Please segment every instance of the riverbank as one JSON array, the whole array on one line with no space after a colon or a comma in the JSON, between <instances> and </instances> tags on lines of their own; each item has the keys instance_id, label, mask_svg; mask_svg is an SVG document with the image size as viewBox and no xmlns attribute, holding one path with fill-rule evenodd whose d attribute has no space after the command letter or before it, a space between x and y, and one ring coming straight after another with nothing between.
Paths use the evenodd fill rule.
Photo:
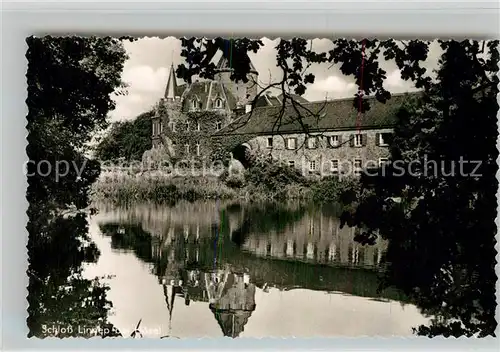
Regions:
<instances>
[{"instance_id":1,"label":"riverbank","mask_svg":"<svg viewBox=\"0 0 500 352\"><path fill-rule=\"evenodd\" d=\"M94 202L106 201L115 204L128 204L144 202L167 203L174 203L181 199L191 201L207 199L258 201L280 201L289 200L327 202L338 201L342 193L353 189L355 183L351 180L339 180L335 178L326 178L319 180L313 180L295 176L290 178L289 172L256 172L252 170L239 177L230 177L223 175L219 177L213 176L194 177L190 176L152 177L145 174L139 175L101 178L92 187L92 198Z\"/></svg>"}]
</instances>

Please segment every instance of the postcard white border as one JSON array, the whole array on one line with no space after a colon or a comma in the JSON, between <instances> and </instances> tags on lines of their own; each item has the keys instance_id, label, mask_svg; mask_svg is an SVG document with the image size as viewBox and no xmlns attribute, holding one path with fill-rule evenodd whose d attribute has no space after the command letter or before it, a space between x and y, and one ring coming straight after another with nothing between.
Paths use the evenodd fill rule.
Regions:
<instances>
[{"instance_id":1,"label":"postcard white border","mask_svg":"<svg viewBox=\"0 0 500 352\"><path fill-rule=\"evenodd\" d=\"M25 192L27 184L21 165L26 160L26 112L26 49L25 38L30 35L56 34L103 35L124 34L142 36L226 35L260 37L347 37L444 38L499 38L500 18L498 1L443 1L369 2L365 1L325 2L311 0L307 2L259 0L249 2L237 1L159 2L135 3L121 0L105 2L54 1L50 2L2 2L2 96L1 105L2 161L1 272L2 334L0 338L3 350L109 350L124 349L145 350L157 349L180 350L213 349L217 350L250 349L302 349L350 350L373 349L381 350L492 349L499 343L491 338L476 340L467 339L387 338L277 339L187 339L183 340L79 339L27 339L26 314L27 257L26 253L27 233L25 226L27 221Z\"/></svg>"}]
</instances>

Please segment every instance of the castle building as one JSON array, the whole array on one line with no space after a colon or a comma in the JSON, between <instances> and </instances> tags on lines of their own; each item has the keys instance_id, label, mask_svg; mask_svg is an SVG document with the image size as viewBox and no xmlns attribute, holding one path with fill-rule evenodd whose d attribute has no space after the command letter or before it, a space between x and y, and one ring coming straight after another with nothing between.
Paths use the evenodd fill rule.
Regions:
<instances>
[{"instance_id":1,"label":"castle building","mask_svg":"<svg viewBox=\"0 0 500 352\"><path fill-rule=\"evenodd\" d=\"M222 53L216 65L216 73L213 80L196 81L191 84L177 85L173 64L171 68L164 96L158 104L152 122L152 148L143 155L143 162L158 159L181 159L188 160L210 158L214 151L214 145L221 145L246 167L255 156L266 156L300 170L303 174L319 176L358 173L365 168L375 168L388 161L389 145L399 107L415 93L395 94L384 104L378 102L372 97L365 97L372 100L371 109L360 116L352 103L352 98L310 102L300 96L294 96L295 104L288 103L282 110L283 96L258 95L258 73L249 58L250 70L247 83L230 81L231 64L227 54Z\"/></svg>"},{"instance_id":2,"label":"castle building","mask_svg":"<svg viewBox=\"0 0 500 352\"><path fill-rule=\"evenodd\" d=\"M233 82L230 78L231 72L230 61L227 54L223 53L216 65L216 73L213 80L198 80L190 84L177 84L173 63L171 66L164 96L157 105L152 120L152 150L146 152L142 160L153 159L157 157L172 159L201 158L210 156L212 152L210 137L227 126L239 116L249 111L251 103L257 95L257 81L258 73L250 62L250 72L248 76L248 82Z\"/></svg>"}]
</instances>

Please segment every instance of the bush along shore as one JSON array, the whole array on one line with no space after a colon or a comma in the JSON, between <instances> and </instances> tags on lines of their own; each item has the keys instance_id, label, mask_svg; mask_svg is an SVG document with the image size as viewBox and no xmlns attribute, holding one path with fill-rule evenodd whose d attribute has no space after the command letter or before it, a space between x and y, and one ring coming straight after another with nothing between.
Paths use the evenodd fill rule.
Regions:
<instances>
[{"instance_id":1,"label":"bush along shore","mask_svg":"<svg viewBox=\"0 0 500 352\"><path fill-rule=\"evenodd\" d=\"M352 179L339 179L335 177L327 177L320 179L314 179L305 177L296 169L270 162L262 161L245 170L239 170L235 172L225 172L218 176L172 176L158 175L153 172L149 173L134 173L102 177L94 185L92 194L94 202L105 201L120 204L128 204L140 202L174 203L178 200L184 200L193 201L205 199L239 199L248 201L309 200L321 203L325 202L337 202L356 187L357 181Z\"/></svg>"}]
</instances>

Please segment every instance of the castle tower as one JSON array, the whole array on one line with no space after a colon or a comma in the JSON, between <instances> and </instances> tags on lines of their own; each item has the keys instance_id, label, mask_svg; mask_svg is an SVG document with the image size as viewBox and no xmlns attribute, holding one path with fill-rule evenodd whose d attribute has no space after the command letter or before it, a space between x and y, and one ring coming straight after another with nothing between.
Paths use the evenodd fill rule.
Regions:
<instances>
[{"instance_id":1,"label":"castle tower","mask_svg":"<svg viewBox=\"0 0 500 352\"><path fill-rule=\"evenodd\" d=\"M164 100L169 101L180 100L179 88L178 88L173 62L171 65L167 83L164 95Z\"/></svg>"},{"instance_id":2,"label":"castle tower","mask_svg":"<svg viewBox=\"0 0 500 352\"><path fill-rule=\"evenodd\" d=\"M255 300L255 285L251 283L248 274L238 274L230 272L226 272L222 281L215 284L216 286L212 291L212 295L209 294L210 300L209 307L216 319L224 335L233 338L237 337L242 333L247 322L256 307Z\"/></svg>"},{"instance_id":3,"label":"castle tower","mask_svg":"<svg viewBox=\"0 0 500 352\"><path fill-rule=\"evenodd\" d=\"M242 106L252 103L253 99L256 97L258 89L257 83L258 73L251 61L247 53L242 54L233 52L232 42L228 40L226 42L225 50L222 51L222 55L216 65L216 72L215 79L221 82L225 88L229 90L237 100L237 105ZM233 62L241 62L243 61L247 61L250 67L250 71L247 77L249 81L247 83L241 82L236 83L230 79L232 71ZM242 55L244 57L238 57Z\"/></svg>"},{"instance_id":4,"label":"castle tower","mask_svg":"<svg viewBox=\"0 0 500 352\"><path fill-rule=\"evenodd\" d=\"M177 85L177 82L173 62L170 67L170 68L164 95L160 100L156 108L155 114L152 120L153 126L152 137L153 147L164 146L165 143L169 144L163 137L167 129L172 129L173 124L177 123L177 122L181 116L182 102L181 96L182 94L182 87Z\"/></svg>"}]
</instances>

